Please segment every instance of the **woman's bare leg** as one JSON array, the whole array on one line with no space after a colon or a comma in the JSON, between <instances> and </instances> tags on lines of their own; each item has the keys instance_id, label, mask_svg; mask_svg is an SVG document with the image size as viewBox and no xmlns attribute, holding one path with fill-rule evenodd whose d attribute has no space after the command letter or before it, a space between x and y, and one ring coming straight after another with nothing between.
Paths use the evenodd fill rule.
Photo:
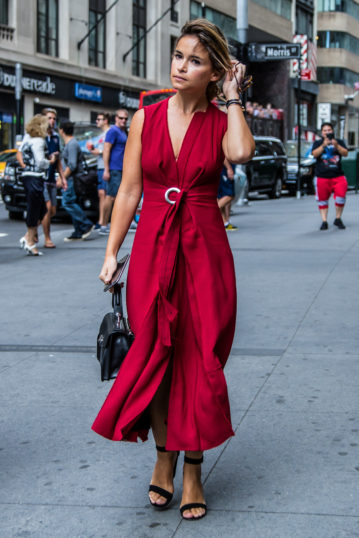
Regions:
<instances>
[{"instance_id":1,"label":"woman's bare leg","mask_svg":"<svg viewBox=\"0 0 359 538\"><path fill-rule=\"evenodd\" d=\"M170 387L172 373L171 364L167 370L161 383L149 407L151 419L151 425L156 445L163 447L165 446L167 437L167 427L166 423L168 412L168 407ZM177 457L176 452L157 452L157 460L154 469L151 481L151 485L156 485L172 493L174 492L173 481L173 472L175 461ZM149 494L151 501L159 505L165 504L166 499L157 493L151 491Z\"/></svg>"},{"instance_id":2,"label":"woman's bare leg","mask_svg":"<svg viewBox=\"0 0 359 538\"><path fill-rule=\"evenodd\" d=\"M37 227L28 227L27 230L27 232L25 236L27 242L30 247L35 245L36 244L37 232ZM37 254L38 253L38 249L36 248L34 248L32 252L35 254Z\"/></svg>"},{"instance_id":3,"label":"woman's bare leg","mask_svg":"<svg viewBox=\"0 0 359 538\"><path fill-rule=\"evenodd\" d=\"M195 464L184 463L183 472L183 491L182 495L181 506L191 503L205 503L202 484L201 481L201 464ZM205 508L191 508L193 509L183 511L183 517L190 519L202 516L205 512ZM190 458L198 460L202 458L203 452L186 451L185 455Z\"/></svg>"}]
</instances>

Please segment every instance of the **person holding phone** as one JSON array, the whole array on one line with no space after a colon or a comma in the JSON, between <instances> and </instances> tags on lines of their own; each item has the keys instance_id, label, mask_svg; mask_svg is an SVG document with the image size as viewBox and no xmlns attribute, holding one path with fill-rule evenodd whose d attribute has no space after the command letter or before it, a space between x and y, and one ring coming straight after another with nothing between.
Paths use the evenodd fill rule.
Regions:
<instances>
[{"instance_id":1,"label":"person holding phone","mask_svg":"<svg viewBox=\"0 0 359 538\"><path fill-rule=\"evenodd\" d=\"M330 122L324 122L321 128L321 132L322 138L314 142L312 149L312 154L316 158L315 173L317 178L316 183L316 196L320 213L322 218L322 222L320 230L328 230L328 224L327 220L328 212L328 206L330 195L334 194L336 213L336 217L333 224L339 229L346 229L341 217L343 212L346 199L347 185L347 181L343 173L341 165L341 158L347 156L348 151L343 140L335 138L333 126Z\"/></svg>"}]
</instances>

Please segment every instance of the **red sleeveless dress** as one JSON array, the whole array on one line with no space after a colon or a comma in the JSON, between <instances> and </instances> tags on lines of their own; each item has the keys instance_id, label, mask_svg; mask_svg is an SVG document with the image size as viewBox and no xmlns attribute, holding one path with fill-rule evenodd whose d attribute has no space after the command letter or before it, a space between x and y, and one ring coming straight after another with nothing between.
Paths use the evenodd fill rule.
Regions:
<instances>
[{"instance_id":1,"label":"red sleeveless dress","mask_svg":"<svg viewBox=\"0 0 359 538\"><path fill-rule=\"evenodd\" d=\"M222 443L234 433L231 426L229 402L223 368L229 355L234 335L236 312L236 287L233 258L217 202L218 183L224 159L222 140L227 128L227 116L210 103L206 112L195 112L186 134L176 162L168 130L167 114L168 100L144 108L145 114L142 136L142 161L144 201L131 255L127 285L127 309L135 340L103 405L92 427L95 432L109 439L134 441L147 439L149 424L146 418L146 411L160 384L170 361L172 361L172 375L167 422L167 449L197 451L210 449Z\"/></svg>"}]
</instances>

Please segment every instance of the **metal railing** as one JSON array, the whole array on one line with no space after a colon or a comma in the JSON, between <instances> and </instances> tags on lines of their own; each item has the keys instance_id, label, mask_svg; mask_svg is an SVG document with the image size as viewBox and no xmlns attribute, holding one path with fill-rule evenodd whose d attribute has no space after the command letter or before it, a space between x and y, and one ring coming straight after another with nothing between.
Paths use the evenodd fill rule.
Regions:
<instances>
[{"instance_id":1,"label":"metal railing","mask_svg":"<svg viewBox=\"0 0 359 538\"><path fill-rule=\"evenodd\" d=\"M262 118L247 116L246 120L251 130L252 134L259 136L271 136L276 137L283 140L283 121L276 119Z\"/></svg>"}]
</instances>

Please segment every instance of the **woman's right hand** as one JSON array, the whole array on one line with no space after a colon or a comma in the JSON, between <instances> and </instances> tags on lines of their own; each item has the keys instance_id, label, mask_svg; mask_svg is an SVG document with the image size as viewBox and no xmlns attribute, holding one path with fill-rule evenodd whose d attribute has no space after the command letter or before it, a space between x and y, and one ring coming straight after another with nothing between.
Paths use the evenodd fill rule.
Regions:
<instances>
[{"instance_id":1,"label":"woman's right hand","mask_svg":"<svg viewBox=\"0 0 359 538\"><path fill-rule=\"evenodd\" d=\"M102 268L99 276L100 280L106 284L110 283L112 277L116 270L117 266L117 260L115 256L110 256L112 257L106 257Z\"/></svg>"}]
</instances>

